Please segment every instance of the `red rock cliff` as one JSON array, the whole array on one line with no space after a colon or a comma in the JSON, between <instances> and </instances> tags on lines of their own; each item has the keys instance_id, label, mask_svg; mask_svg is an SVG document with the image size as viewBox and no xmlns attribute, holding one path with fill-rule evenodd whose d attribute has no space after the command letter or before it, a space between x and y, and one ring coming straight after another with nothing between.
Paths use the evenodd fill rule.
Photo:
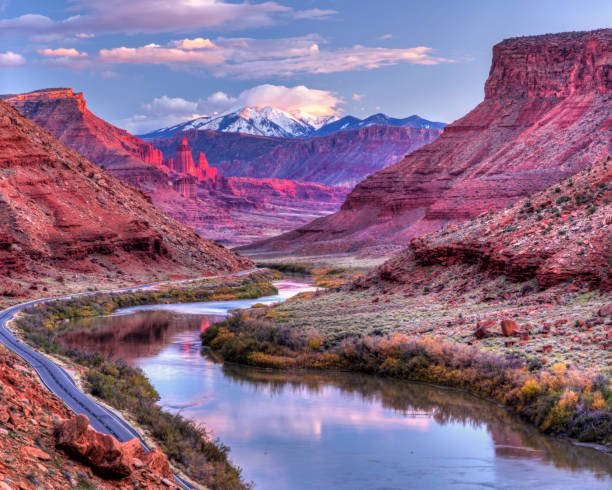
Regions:
<instances>
[{"instance_id":1,"label":"red rock cliff","mask_svg":"<svg viewBox=\"0 0 612 490\"><path fill-rule=\"evenodd\" d=\"M70 272L87 274L90 285L96 276L111 278L129 274L142 278L151 277L161 273L187 274L239 270L251 266L250 261L237 257L225 248L200 238L191 230L158 211L144 194L126 185L100 169L5 103L0 102L0 278L16 281L38 281ZM4 294L0 280L0 297Z\"/></svg>"},{"instance_id":2,"label":"red rock cliff","mask_svg":"<svg viewBox=\"0 0 612 490\"><path fill-rule=\"evenodd\" d=\"M46 129L90 160L99 165L110 167L143 162L158 165L162 164L162 153L151 145L125 131L114 126L99 118L88 110L82 93L74 93L71 88L55 88L36 91L24 94L0 96L7 102L15 107L24 115Z\"/></svg>"},{"instance_id":3,"label":"red rock cliff","mask_svg":"<svg viewBox=\"0 0 612 490\"><path fill-rule=\"evenodd\" d=\"M440 130L404 127L382 126L371 126L357 130L340 131L327 136L308 138L283 138L194 130L178 133L173 139L157 139L152 142L167 156L171 156L182 139L187 136L191 147L197 152L205 152L208 160L223 175L229 177L276 178L320 183L332 186L353 186L366 176L402 159L409 152L435 140L440 134Z\"/></svg>"},{"instance_id":4,"label":"red rock cliff","mask_svg":"<svg viewBox=\"0 0 612 490\"><path fill-rule=\"evenodd\" d=\"M612 105L612 28L594 31L509 39L494 47L491 72L486 84L486 99L467 115L448 126L436 141L413 152L401 161L372 175L355 187L338 213L315 221L289 234L253 245L249 250L292 249L301 253L351 251L382 244L393 246L404 244L414 237L489 210L499 209L570 176L611 153Z\"/></svg>"}]
</instances>

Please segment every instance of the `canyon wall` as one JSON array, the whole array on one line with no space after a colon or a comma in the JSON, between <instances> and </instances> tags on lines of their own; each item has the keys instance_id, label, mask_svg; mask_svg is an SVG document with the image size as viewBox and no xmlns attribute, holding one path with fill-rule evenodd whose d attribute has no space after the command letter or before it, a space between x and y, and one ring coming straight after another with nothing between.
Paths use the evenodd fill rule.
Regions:
<instances>
[{"instance_id":1,"label":"canyon wall","mask_svg":"<svg viewBox=\"0 0 612 490\"><path fill-rule=\"evenodd\" d=\"M222 175L230 177L273 178L314 182L332 186L351 187L368 175L396 162L412 151L435 140L442 132L438 129L431 129L375 125L351 131L340 131L326 136L307 138L281 138L209 131L190 130L181 132L170 139L157 139L152 141L155 147L161 149L165 157L172 157L176 147L185 137L196 152L204 152L211 165L218 168Z\"/></svg>"},{"instance_id":2,"label":"canyon wall","mask_svg":"<svg viewBox=\"0 0 612 490\"><path fill-rule=\"evenodd\" d=\"M192 231L156 209L146 195L104 172L4 102L0 101L0 254L0 272L3 279L23 284L48 280L67 274L84 274L91 285L97 276L108 279L128 277L150 278L162 273L185 274L189 275L241 270L252 265L248 260L236 256L223 247L202 239Z\"/></svg>"},{"instance_id":3,"label":"canyon wall","mask_svg":"<svg viewBox=\"0 0 612 490\"><path fill-rule=\"evenodd\" d=\"M401 161L370 176L354 188L338 213L319 219L283 236L246 247L247 252L291 251L298 254L352 252L388 253L415 237L435 230L447 224L464 220L486 211L499 209L572 175L612 153L612 29L578 32L508 39L495 46L490 73L485 85L485 100L467 115L449 125L436 141L411 153Z\"/></svg>"}]
</instances>

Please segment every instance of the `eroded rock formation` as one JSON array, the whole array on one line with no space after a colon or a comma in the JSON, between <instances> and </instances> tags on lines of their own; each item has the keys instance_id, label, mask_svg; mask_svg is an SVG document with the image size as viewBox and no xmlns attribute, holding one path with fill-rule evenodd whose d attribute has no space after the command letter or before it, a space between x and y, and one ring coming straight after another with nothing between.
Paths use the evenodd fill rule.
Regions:
<instances>
[{"instance_id":1,"label":"eroded rock formation","mask_svg":"<svg viewBox=\"0 0 612 490\"><path fill-rule=\"evenodd\" d=\"M541 289L570 281L608 290L612 289L612 269L610 265L612 237L612 204L612 158L597 163L574 176L496 213L486 213L458 226L451 225L437 232L413 239L406 251L382 266L378 272L380 278L397 282L409 282L414 262L420 266L442 265L450 267L456 264L475 264L492 276L505 276L515 281L536 280Z\"/></svg>"},{"instance_id":2,"label":"eroded rock formation","mask_svg":"<svg viewBox=\"0 0 612 490\"><path fill-rule=\"evenodd\" d=\"M172 470L165 455L158 449L145 453L137 439L122 444L112 437L97 432L90 427L86 416L75 416L59 399L44 388L33 371L19 358L4 347L0 346L0 452L0 489L25 488L76 488L80 486L104 489L176 488Z\"/></svg>"},{"instance_id":3,"label":"eroded rock formation","mask_svg":"<svg viewBox=\"0 0 612 490\"><path fill-rule=\"evenodd\" d=\"M4 102L0 101L0 238L0 273L11 280L33 280L38 277L55 277L68 272L91 275L90 281L97 275L113 279L125 274L135 274L139 277L153 276L163 272L200 274L239 270L252 265L248 260L237 257L225 248L200 238L191 230L157 210L146 195L124 184L100 169Z\"/></svg>"},{"instance_id":4,"label":"eroded rock formation","mask_svg":"<svg viewBox=\"0 0 612 490\"><path fill-rule=\"evenodd\" d=\"M179 133L171 139L158 139L151 141L156 148L160 148L167 157L172 156L178 144L186 137L194 151L205 153L208 160L222 175L231 177L272 178L320 183L326 185L352 187L366 176L400 160L408 153L435 140L442 132L438 129L431 129L375 125L356 130L337 132L327 136L307 138L280 138L210 131L189 130Z\"/></svg>"},{"instance_id":5,"label":"eroded rock formation","mask_svg":"<svg viewBox=\"0 0 612 490\"><path fill-rule=\"evenodd\" d=\"M489 210L501 209L523 197L552 185L612 153L611 133L612 127L612 28L597 31L569 33L508 39L494 47L492 67L486 84L484 101L464 117L447 126L440 138L410 154L400 162L372 175L355 187L338 213L315 221L295 231L272 240L252 245L248 251L292 250L298 253L353 252L377 245L396 247L406 243L412 238L435 230L448 223L459 222Z\"/></svg>"}]
</instances>

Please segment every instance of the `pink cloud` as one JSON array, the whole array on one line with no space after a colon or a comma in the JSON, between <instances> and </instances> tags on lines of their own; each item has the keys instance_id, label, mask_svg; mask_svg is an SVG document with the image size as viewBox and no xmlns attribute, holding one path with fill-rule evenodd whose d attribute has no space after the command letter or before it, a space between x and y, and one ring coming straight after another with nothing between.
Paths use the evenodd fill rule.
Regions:
<instances>
[{"instance_id":1,"label":"pink cloud","mask_svg":"<svg viewBox=\"0 0 612 490\"><path fill-rule=\"evenodd\" d=\"M148 32L172 32L221 27L232 29L240 29L272 25L286 19L324 19L337 12L330 10L314 9L301 11L270 1L255 3L246 1L239 3L229 2L222 0L175 0L171 2L160 0L71 0L71 9L80 13L58 21L43 15L32 13L9 19L0 20L0 29L40 34L42 32L83 33L120 32L130 34Z\"/></svg>"},{"instance_id":2,"label":"pink cloud","mask_svg":"<svg viewBox=\"0 0 612 490\"><path fill-rule=\"evenodd\" d=\"M193 39L185 39L177 41L173 41L172 44L178 48L185 50L206 49L210 49L218 47L209 39L205 39L200 37Z\"/></svg>"},{"instance_id":3,"label":"pink cloud","mask_svg":"<svg viewBox=\"0 0 612 490\"><path fill-rule=\"evenodd\" d=\"M76 57L88 57L88 53L80 52L74 48L64 48L50 49L46 48L48 49L39 50L38 53L44 56L49 57L67 57L71 58Z\"/></svg>"},{"instance_id":4,"label":"pink cloud","mask_svg":"<svg viewBox=\"0 0 612 490\"><path fill-rule=\"evenodd\" d=\"M99 55L102 61L110 63L140 63L172 65L197 66L211 66L225 61L223 54L218 51L210 50L203 51L199 50L184 50L177 48L162 47L156 44L150 44L145 46L136 48L121 47L117 48L100 50Z\"/></svg>"},{"instance_id":5,"label":"pink cloud","mask_svg":"<svg viewBox=\"0 0 612 490\"><path fill-rule=\"evenodd\" d=\"M430 47L396 48L368 47L357 45L352 47L333 50L325 49L325 39L315 34L304 36L280 39L221 38L213 41L201 38L172 41L167 47L153 44L135 48L123 47L100 50L100 60L109 63L136 63L165 64L175 68L192 69L205 66L215 76L248 79L266 78L271 74L285 77L308 73L320 74L341 72L355 70L367 70L402 63L429 65L452 62L455 60L434 56Z\"/></svg>"}]
</instances>

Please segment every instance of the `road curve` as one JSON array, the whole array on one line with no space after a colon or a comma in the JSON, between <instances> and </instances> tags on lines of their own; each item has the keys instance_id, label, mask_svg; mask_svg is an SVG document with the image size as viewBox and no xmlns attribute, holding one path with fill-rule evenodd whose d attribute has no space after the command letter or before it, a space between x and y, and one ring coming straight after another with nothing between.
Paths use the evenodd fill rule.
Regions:
<instances>
[{"instance_id":1,"label":"road curve","mask_svg":"<svg viewBox=\"0 0 612 490\"><path fill-rule=\"evenodd\" d=\"M22 309L39 304L56 300L68 299L80 296L87 296L104 293L112 293L125 292L148 288L161 285L190 282L205 279L246 275L262 269L256 268L236 273L170 281L164 281L139 285L130 287L73 294L31 301L13 306L0 312L0 342L15 353L34 368L43 384L69 407L74 413L87 415L93 428L100 432L112 435L121 441L127 441L135 437L139 439L144 448L148 451L148 447L137 431L121 417L99 404L80 390L69 375L59 366L40 353L24 344L13 335L6 325ZM176 481L185 488L192 488L176 474Z\"/></svg>"}]
</instances>

